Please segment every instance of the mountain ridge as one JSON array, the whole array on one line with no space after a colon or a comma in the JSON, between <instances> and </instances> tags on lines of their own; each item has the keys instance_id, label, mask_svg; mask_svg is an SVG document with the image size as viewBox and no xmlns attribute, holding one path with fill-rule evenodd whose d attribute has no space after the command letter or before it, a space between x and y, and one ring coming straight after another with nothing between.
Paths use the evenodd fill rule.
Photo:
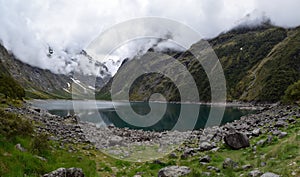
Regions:
<instances>
[{"instance_id":1,"label":"mountain ridge","mask_svg":"<svg viewBox=\"0 0 300 177\"><path fill-rule=\"evenodd\" d=\"M95 90L91 88L91 84L92 86L98 89L105 83L108 78L102 78L94 76L89 76L82 74L78 73L62 74L56 74L46 69L41 69L37 67L34 67L19 60L4 47L5 46L0 45L0 58L2 65L6 72L24 88L26 93L26 97L29 98L46 99L50 98L63 99L71 99L74 94L78 97L86 91L90 94ZM80 79L83 83L78 83ZM89 57L85 52L83 55L87 55ZM75 79L78 82L74 82ZM87 58L91 60L93 59Z\"/></svg>"},{"instance_id":2,"label":"mountain ridge","mask_svg":"<svg viewBox=\"0 0 300 177\"><path fill-rule=\"evenodd\" d=\"M223 33L216 37L207 41L212 46L222 65L226 79L227 89L227 100L231 101L262 102L276 102L280 100L288 86L300 79L300 42L300 27L288 29L274 26L270 24L266 24L258 27L236 29ZM153 93L160 93L166 96L167 101L180 101L180 97L178 91L175 86L170 83L167 78L164 78L160 75L146 74L139 78L131 87L130 99L136 101L147 101ZM199 42L192 45L190 49L179 56L177 60L184 64L189 71L193 76L197 84L201 101L210 102L210 89L207 77L203 69L192 56L188 51L197 50L197 46ZM98 94L98 98L109 98L112 79Z\"/></svg>"}]
</instances>

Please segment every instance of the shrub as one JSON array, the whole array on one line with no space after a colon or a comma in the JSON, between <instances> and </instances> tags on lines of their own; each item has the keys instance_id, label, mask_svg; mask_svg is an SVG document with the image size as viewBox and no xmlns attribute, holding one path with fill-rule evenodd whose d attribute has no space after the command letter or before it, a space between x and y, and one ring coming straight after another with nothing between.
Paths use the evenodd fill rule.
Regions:
<instances>
[{"instance_id":1,"label":"shrub","mask_svg":"<svg viewBox=\"0 0 300 177\"><path fill-rule=\"evenodd\" d=\"M283 101L286 103L294 103L298 101L300 101L300 80L298 80L298 81L291 85L286 89L285 94L283 98Z\"/></svg>"},{"instance_id":2,"label":"shrub","mask_svg":"<svg viewBox=\"0 0 300 177\"><path fill-rule=\"evenodd\" d=\"M33 138L32 145L32 151L36 153L41 154L46 151L49 150L49 144L47 140L48 139L48 135L44 133L42 134L37 135Z\"/></svg>"},{"instance_id":3,"label":"shrub","mask_svg":"<svg viewBox=\"0 0 300 177\"><path fill-rule=\"evenodd\" d=\"M24 90L12 77L4 75L0 75L0 93L4 94L6 98L19 99L23 99L21 98L25 97L25 92Z\"/></svg>"},{"instance_id":4,"label":"shrub","mask_svg":"<svg viewBox=\"0 0 300 177\"><path fill-rule=\"evenodd\" d=\"M16 136L28 136L32 135L33 131L33 127L30 121L22 118L14 114L3 111L5 110L0 109L0 134L10 139Z\"/></svg>"}]
</instances>

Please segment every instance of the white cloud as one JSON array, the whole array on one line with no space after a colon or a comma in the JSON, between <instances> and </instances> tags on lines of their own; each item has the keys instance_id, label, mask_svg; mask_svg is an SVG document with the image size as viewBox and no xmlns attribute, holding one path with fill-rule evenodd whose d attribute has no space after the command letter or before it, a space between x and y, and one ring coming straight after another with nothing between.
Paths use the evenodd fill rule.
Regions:
<instances>
[{"instance_id":1,"label":"white cloud","mask_svg":"<svg viewBox=\"0 0 300 177\"><path fill-rule=\"evenodd\" d=\"M45 0L41 1L33 0L0 0L0 39L5 47L16 55L21 60L31 65L46 69L50 69L54 72L68 72L73 70L79 64L70 60L70 56L74 56L82 49L86 48L91 41L95 38L104 30L117 23L128 19L149 16L166 17L186 24L197 30L200 34L206 38L216 36L221 32L229 29L236 25L245 15L256 11L263 12L277 25L288 27L300 25L300 11L298 10L299 4L299 0L274 0L271 2L268 0L250 0L246 1L232 0L188 0L184 1L164 0L154 0L150 1L144 0L117 0L113 1L99 0L78 0L74 1L64 0ZM48 46L52 46L56 54L51 58L47 58ZM134 44L129 50L134 50Z\"/></svg>"}]
</instances>

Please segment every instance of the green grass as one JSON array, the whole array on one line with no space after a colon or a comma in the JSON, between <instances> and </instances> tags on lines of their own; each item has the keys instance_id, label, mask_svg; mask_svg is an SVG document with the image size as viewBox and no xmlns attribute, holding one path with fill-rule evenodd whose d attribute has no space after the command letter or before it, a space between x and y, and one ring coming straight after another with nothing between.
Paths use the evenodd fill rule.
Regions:
<instances>
[{"instance_id":1,"label":"green grass","mask_svg":"<svg viewBox=\"0 0 300 177\"><path fill-rule=\"evenodd\" d=\"M90 154L86 154L80 151L70 153L67 149L60 149L58 142L47 141L47 137L44 135L37 135L33 132L33 128L30 122L15 114L7 113L0 109L0 133L1 131L0 140L0 176L5 177L9 177L22 176L26 175L32 177L40 176L61 167L69 168L74 167L82 168L86 176L98 176L96 170L96 163L90 156ZM15 145L19 143L26 149L26 152L22 152L16 149ZM35 156L39 156L47 159L47 161L43 161ZM79 148L80 150L80 145L72 145Z\"/></svg>"},{"instance_id":2,"label":"green grass","mask_svg":"<svg viewBox=\"0 0 300 177\"><path fill-rule=\"evenodd\" d=\"M188 176L191 177L196 177L201 176L203 172L209 172L206 166L213 166L218 167L223 175L233 177L242 175L246 176L252 170L256 168L263 172L271 172L279 174L283 176L291 176L292 172L296 172L296 176L300 176L300 171L299 167L300 159L300 118L298 122L287 129L281 129L289 133L287 136L281 139L274 137L272 143L261 146L257 146L256 152L252 151L252 147L238 150L232 150L227 147L222 145L219 151L215 152L199 152L194 156L190 156L186 159L180 159L181 153L178 151L173 151L177 154L177 158L170 158L167 156L160 159L163 164L156 164L151 162L151 161L143 163L130 163L125 166L121 166L114 164L110 164L111 166L118 167L117 172L112 172L118 176L132 176L140 172L144 172L142 176L144 177L157 176L159 170L165 166L174 165L184 165L190 167L192 171ZM222 165L225 158L230 158L239 164L239 168L235 169L223 169ZM199 162L199 158L207 154L210 155L212 160L208 165L201 165ZM255 145L257 141L267 138L267 134L251 139L251 146ZM240 167L247 164L253 165L251 169L244 170ZM218 176L217 172L211 171L211 176ZM266 162L266 166L261 167L261 162ZM120 161L118 164L122 164Z\"/></svg>"},{"instance_id":3,"label":"green grass","mask_svg":"<svg viewBox=\"0 0 300 177\"><path fill-rule=\"evenodd\" d=\"M185 159L181 158L182 152L175 150L177 158L169 158L168 155L159 159L161 163L154 163L153 161L141 162L130 162L113 158L93 148L89 150L83 150L84 144L65 144L62 149L59 142L49 141L42 141L46 139L45 135L36 135L32 130L32 124L20 116L0 110L0 130L1 134L0 139L0 176L9 177L26 175L36 177L61 167L73 167L82 168L86 176L96 177L117 176L117 177L128 176L133 176L138 173L142 173L143 177L157 176L159 170L164 167L172 165L184 165L191 168L191 173L187 176L192 177L201 176L203 172L208 172L207 165L214 166L220 169L222 175L231 177L245 175L255 168L263 172L271 172L279 174L283 176L292 176L291 173L295 172L298 177L300 174L299 166L300 162L300 120L299 117L296 124L291 124L289 128L281 130L288 132L287 136L281 139L274 137L272 143L261 146L257 146L256 152L253 151L251 147L239 150L232 150L222 144L219 151L215 152L200 152ZM223 169L222 164L225 158L230 158L239 164L239 168L243 165L249 164L254 167L245 171L240 168L234 169ZM155 148L150 148L136 147L136 150L144 151L146 153L132 155L135 157L146 157L152 154L151 149L155 151ZM211 156L211 162L206 165L199 164L199 158L205 155ZM258 141L265 138L269 135L265 134L250 140L252 146ZM27 151L22 153L14 147L19 142ZM76 149L72 152L68 152L69 145ZM47 161L40 160L36 156L45 157ZM218 176L217 172L211 171L211 176ZM261 162L266 162L266 166L260 166ZM3 131L9 129L11 131Z\"/></svg>"}]
</instances>

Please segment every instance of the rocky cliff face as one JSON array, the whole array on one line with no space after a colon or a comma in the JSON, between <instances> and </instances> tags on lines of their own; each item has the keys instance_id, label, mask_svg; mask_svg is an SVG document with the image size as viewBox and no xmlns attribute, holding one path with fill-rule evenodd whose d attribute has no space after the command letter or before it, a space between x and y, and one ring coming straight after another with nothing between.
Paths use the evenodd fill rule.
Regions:
<instances>
[{"instance_id":1,"label":"rocky cliff face","mask_svg":"<svg viewBox=\"0 0 300 177\"><path fill-rule=\"evenodd\" d=\"M50 71L31 66L27 64L23 63L14 57L14 55L9 53L4 47L0 45L0 58L2 63L2 67L24 88L26 92L26 96L32 98L72 98L72 89L79 90L73 87L75 86L93 93L94 89L98 89L102 87L105 82L110 78L109 74L102 78L101 77L87 76L79 73L66 75L62 74L55 74Z\"/></svg>"},{"instance_id":2,"label":"rocky cliff face","mask_svg":"<svg viewBox=\"0 0 300 177\"><path fill-rule=\"evenodd\" d=\"M215 38L207 40L214 50L222 65L226 79L227 91L227 99L232 100L270 102L275 102L280 100L288 86L300 79L300 27L292 29L286 29L273 26L269 24L261 24L263 25L251 28L244 27L240 27L219 35ZM180 101L180 96L178 90L171 80L159 74L145 74L138 78L131 87L130 98L133 100L148 100L150 95L154 93L161 93L170 101ZM211 90L207 76L199 62L191 55L190 51L201 51L201 40L192 46L189 50L178 55L169 55L175 58L187 68L194 78L197 85L201 101L210 101L210 94ZM112 80L100 91L99 95L104 95L108 98ZM148 57L150 55L146 53L141 59ZM165 69L169 69L170 65L164 65Z\"/></svg>"}]
</instances>

